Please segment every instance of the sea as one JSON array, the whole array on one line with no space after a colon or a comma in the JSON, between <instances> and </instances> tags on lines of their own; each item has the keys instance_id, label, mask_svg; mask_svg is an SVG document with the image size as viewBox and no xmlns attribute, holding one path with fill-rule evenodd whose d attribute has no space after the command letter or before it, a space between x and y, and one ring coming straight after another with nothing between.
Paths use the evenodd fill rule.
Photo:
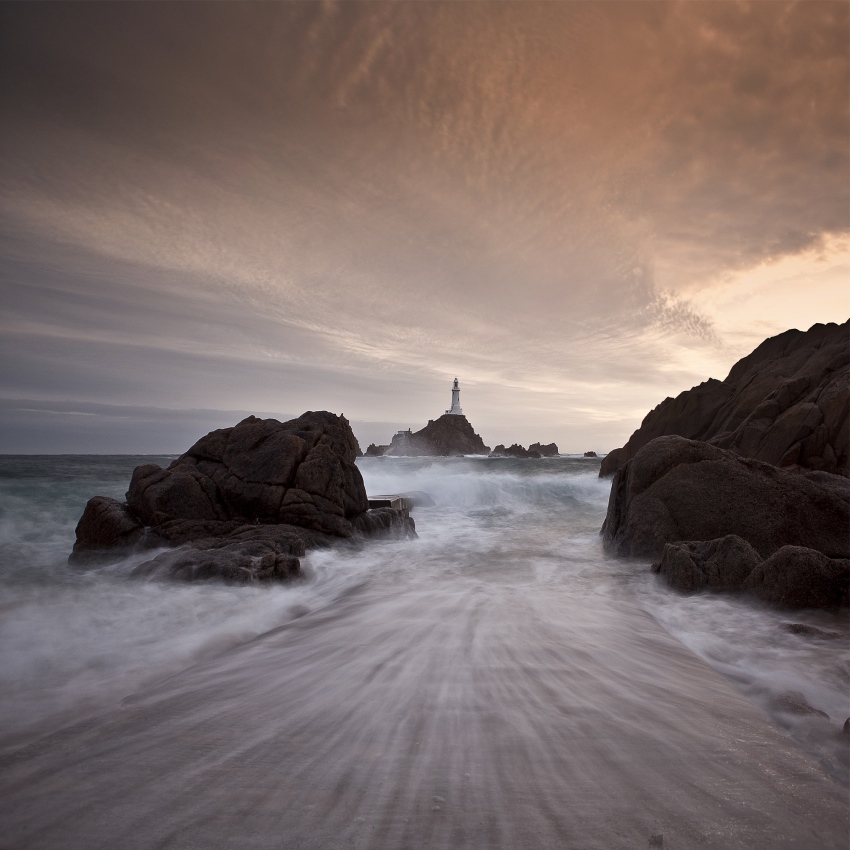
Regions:
<instances>
[{"instance_id":1,"label":"sea","mask_svg":"<svg viewBox=\"0 0 850 850\"><path fill-rule=\"evenodd\" d=\"M719 787L769 733L844 793L850 779L845 721L850 715L850 627L846 615L819 611L780 611L732 594L680 595L661 584L646 561L607 557L600 536L611 483L598 477L599 460L567 455L551 458L362 458L357 461L370 495L424 490L435 504L413 510L418 539L310 551L302 561L304 578L290 585L243 586L130 579L130 571L150 553L95 568L68 566L76 522L91 495L123 499L135 465L171 462L171 456L0 456L0 753L8 760L77 730L96 728L154 700L199 701L207 715L219 694L252 731L251 747L276 739L282 719L303 743L305 756L287 762L322 810L321 829L364 830L383 812L382 832L344 846L447 846L574 846L562 835L564 795L581 794L579 777L605 763L613 776L662 774L675 795L698 775ZM641 823L640 847L661 833L665 816L635 790L610 803L627 824ZM730 718L741 717L754 729L739 758L732 743L721 768L704 755ZM463 798L467 820L432 826L420 842L405 832L405 813L421 826ZM332 846L315 839L303 813L289 825L303 843L280 846ZM567 731L576 762L560 763L558 741ZM519 794L525 815L499 816L500 805L516 808ZM58 792L45 788L43 805L53 811ZM478 838L457 828L481 822ZM249 705L235 708L241 692L254 694ZM68 823L86 807L68 805ZM613 832L597 846L619 846ZM524 842L530 828L540 842Z\"/></svg>"}]
</instances>

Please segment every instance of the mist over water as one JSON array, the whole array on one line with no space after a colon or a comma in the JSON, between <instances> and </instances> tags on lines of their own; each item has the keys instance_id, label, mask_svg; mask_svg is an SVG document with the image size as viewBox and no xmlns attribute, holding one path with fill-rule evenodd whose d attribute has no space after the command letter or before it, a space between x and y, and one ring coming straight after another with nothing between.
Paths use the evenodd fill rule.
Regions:
<instances>
[{"instance_id":1,"label":"mist over water","mask_svg":"<svg viewBox=\"0 0 850 850\"><path fill-rule=\"evenodd\" d=\"M303 560L305 580L290 586L249 587L128 580L137 558L87 571L67 567L75 526L87 499L96 494L123 498L133 468L151 457L0 458L0 746L7 754L73 723L116 711L126 758L110 761L110 783L133 788L133 770L166 750L175 782L205 789L211 813L221 803L211 768L181 749L203 729L242 729L241 737L220 738L213 749L243 777L256 774L287 793L288 805L259 829L299 837L309 846L351 846L466 846L538 846L641 846L662 827L684 846L713 846L709 830L685 822L695 771L707 786L749 789L753 805L777 830L771 845L755 843L755 827L737 825L740 846L795 846L795 814L762 794L751 771L765 770L764 736L792 733L781 758L801 758L837 789L848 782L847 743L840 729L849 712L850 640L845 617L821 612L777 612L730 595L679 596L659 584L645 562L608 559L599 536L611 482L598 480L598 461L569 457L536 460L375 458L358 461L370 494L423 490L437 503L414 511L419 540L309 552ZM45 847L85 801L68 799L40 828ZM150 846L155 834L129 839L116 815L101 833L126 846ZM240 786L247 819L268 805L249 784ZM830 639L790 633L782 627L793 621L839 635ZM727 753L716 737L737 722L738 753ZM174 814L162 846L179 846L180 818ZM189 723L179 746L157 724L167 715L171 730ZM47 784L30 793L36 809L56 792ZM6 812L5 822L29 837L26 821ZM263 754L286 740L285 752L270 765ZM565 811L564 800L582 798L583 815ZM203 846L228 846L212 827ZM608 799L606 813L586 802L602 792ZM800 713L799 698L830 717ZM77 769L57 756L57 774Z\"/></svg>"}]
</instances>

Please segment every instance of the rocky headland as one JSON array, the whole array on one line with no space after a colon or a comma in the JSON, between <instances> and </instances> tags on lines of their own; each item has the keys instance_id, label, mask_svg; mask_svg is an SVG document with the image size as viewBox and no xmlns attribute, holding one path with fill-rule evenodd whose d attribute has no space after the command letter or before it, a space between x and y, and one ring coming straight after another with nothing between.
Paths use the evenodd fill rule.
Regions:
<instances>
[{"instance_id":1,"label":"rocky headland","mask_svg":"<svg viewBox=\"0 0 850 850\"><path fill-rule=\"evenodd\" d=\"M135 552L162 547L177 547L135 567L134 575L162 574L185 580L213 578L239 583L288 579L300 573L300 558L307 549L376 536L402 538L416 535L408 510L386 507L370 509L363 479L355 463L360 448L346 419L324 411L310 412L288 422L250 417L232 427L210 432L165 469L150 463L134 469L125 503L99 496L90 499L78 524L71 564L111 561Z\"/></svg>"},{"instance_id":2,"label":"rocky headland","mask_svg":"<svg viewBox=\"0 0 850 850\"><path fill-rule=\"evenodd\" d=\"M850 475L850 424L848 420L848 400L850 393L850 321L840 324L816 324L807 331L790 330L764 341L750 354L737 362L723 381L711 379L673 398L668 398L651 411L624 446L609 453L603 461L599 476L612 475L650 441L661 436L675 435L712 444L744 456L789 469L816 470L846 476Z\"/></svg>"},{"instance_id":3,"label":"rocky headland","mask_svg":"<svg viewBox=\"0 0 850 850\"><path fill-rule=\"evenodd\" d=\"M850 582L850 481L848 477L848 409L850 405L850 341L847 324L814 325L807 333L794 330L769 339L734 367L725 382L710 381L656 407L611 463L606 457L601 474L614 471L607 515L601 532L607 549L618 556L655 557L653 570L679 591L734 590L747 592L768 603L791 607L833 607L847 605Z\"/></svg>"}]
</instances>

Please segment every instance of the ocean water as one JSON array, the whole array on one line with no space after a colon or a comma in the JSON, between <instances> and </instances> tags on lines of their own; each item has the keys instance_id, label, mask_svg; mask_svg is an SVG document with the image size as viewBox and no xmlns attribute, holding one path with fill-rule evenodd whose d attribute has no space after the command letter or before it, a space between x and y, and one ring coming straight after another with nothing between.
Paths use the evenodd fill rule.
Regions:
<instances>
[{"instance_id":1,"label":"ocean water","mask_svg":"<svg viewBox=\"0 0 850 850\"><path fill-rule=\"evenodd\" d=\"M847 738L840 729L850 713L850 630L845 616L820 612L778 612L736 596L674 594L650 574L648 562L606 558L599 535L611 484L597 479L598 461L574 457L535 460L377 458L358 461L370 494L425 490L436 504L413 511L420 539L307 553L304 580L289 586L250 587L129 580L138 558L90 570L67 566L76 522L92 494L123 498L134 465L170 457L0 457L0 753L11 759L59 736L63 741L133 721L110 745L131 749L144 727L144 745L108 767L110 787L138 788L140 765L204 789L215 813L218 769L177 747L172 726L191 722L193 732L179 741L196 741L198 717L223 735L210 750L240 766L235 775L275 777L292 801L283 815L253 788L239 787L259 847L265 834L298 836L301 846L541 846L644 846L664 829L684 846L748 846L806 846L788 838L807 818L774 797L763 748L794 762L818 795L847 792ZM0 822L29 846L86 846L85 815L92 802L73 795L62 785L13 786L31 814L0 807ZM138 824L145 804L137 791L122 819L95 821L104 846L185 846L186 813L147 831L126 832L126 817ZM51 748L51 777L82 770L80 758L60 757ZM746 818L721 788L741 787L755 799ZM835 636L827 639L788 632L787 623L809 624ZM228 830L222 826L197 846L213 846ZM827 825L821 846L843 846ZM682 797L700 782L700 802ZM284 747L272 766L266 752Z\"/></svg>"}]
</instances>

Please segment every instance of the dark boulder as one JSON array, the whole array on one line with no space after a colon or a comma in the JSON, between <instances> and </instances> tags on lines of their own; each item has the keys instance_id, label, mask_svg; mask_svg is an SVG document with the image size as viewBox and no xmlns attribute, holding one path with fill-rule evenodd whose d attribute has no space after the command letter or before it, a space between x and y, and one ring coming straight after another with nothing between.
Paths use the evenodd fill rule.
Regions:
<instances>
[{"instance_id":1,"label":"dark boulder","mask_svg":"<svg viewBox=\"0 0 850 850\"><path fill-rule=\"evenodd\" d=\"M672 436L656 438L644 447L618 471L612 483L608 509L602 532L607 550L621 556L643 556L662 555L665 544L680 541L707 541L733 534L747 541L764 558L786 545L806 546L833 558L850 557L850 507L833 488L804 477L705 443Z\"/></svg>"},{"instance_id":2,"label":"dark boulder","mask_svg":"<svg viewBox=\"0 0 850 850\"><path fill-rule=\"evenodd\" d=\"M431 420L420 432L402 431L394 436L391 444L382 454L389 456L455 456L489 454L489 449L464 415L445 414L436 420Z\"/></svg>"},{"instance_id":3,"label":"dark boulder","mask_svg":"<svg viewBox=\"0 0 850 850\"><path fill-rule=\"evenodd\" d=\"M353 533L352 519L369 508L361 475L354 462L359 448L346 419L327 412L312 412L284 423L250 417L233 427L211 432L165 470L153 464L138 467L133 474L126 500L130 509L142 522L156 528L176 519L203 522L235 521L290 524L346 538Z\"/></svg>"},{"instance_id":4,"label":"dark boulder","mask_svg":"<svg viewBox=\"0 0 850 850\"><path fill-rule=\"evenodd\" d=\"M599 476L611 475L652 440L660 436L675 435L707 442L764 462L796 470L820 470L845 476L850 475L850 322L842 324L816 324L806 332L791 330L766 340L749 355L736 363L724 381L711 379L673 398L668 398L647 414L640 426L621 449L613 451L603 460Z\"/></svg>"},{"instance_id":5,"label":"dark boulder","mask_svg":"<svg viewBox=\"0 0 850 850\"><path fill-rule=\"evenodd\" d=\"M135 567L135 576L166 576L181 580L215 579L233 583L282 581L299 575L301 557L308 548L327 547L346 539L353 546L366 537L401 539L415 537L415 525L405 509L392 508L369 511L365 487L354 461L360 450L346 419L326 412L309 413L285 423L251 417L233 427L209 433L166 469L150 463L134 469L126 505L99 496L90 500L77 527L77 541L69 562L82 562L96 558L113 560L144 548L177 547Z\"/></svg>"},{"instance_id":6,"label":"dark boulder","mask_svg":"<svg viewBox=\"0 0 850 850\"><path fill-rule=\"evenodd\" d=\"M831 558L818 551L800 546L786 545L758 565L743 583L743 588L763 601L777 606L799 608L832 608L847 605L850 586L850 558Z\"/></svg>"},{"instance_id":7,"label":"dark boulder","mask_svg":"<svg viewBox=\"0 0 850 850\"><path fill-rule=\"evenodd\" d=\"M89 500L76 527L76 540L68 563L79 564L101 562L120 558L139 546L145 538L145 527L130 511L127 506L112 498L96 496Z\"/></svg>"},{"instance_id":8,"label":"dark boulder","mask_svg":"<svg viewBox=\"0 0 850 850\"><path fill-rule=\"evenodd\" d=\"M415 529L415 523L406 510L384 507L382 508L375 508L357 517L354 523L355 531L363 536L380 539L389 539L400 540L418 538Z\"/></svg>"},{"instance_id":9,"label":"dark boulder","mask_svg":"<svg viewBox=\"0 0 850 850\"><path fill-rule=\"evenodd\" d=\"M199 540L175 550L165 552L137 566L130 574L134 577L166 577L180 581L219 580L229 584L243 584L286 581L300 575L300 561L298 555L292 552L293 547L298 554L304 553L303 541L298 545L290 546L281 541L257 539L232 540L228 538Z\"/></svg>"},{"instance_id":10,"label":"dark boulder","mask_svg":"<svg viewBox=\"0 0 850 850\"><path fill-rule=\"evenodd\" d=\"M583 457L588 458L597 458L598 456L596 452L592 451L588 451L583 454Z\"/></svg>"},{"instance_id":11,"label":"dark boulder","mask_svg":"<svg viewBox=\"0 0 850 850\"><path fill-rule=\"evenodd\" d=\"M665 545L660 562L653 565L652 571L662 576L671 587L682 592L690 593L705 590L734 590L740 588L752 571L759 565L761 558L749 543L734 534L713 540L670 543Z\"/></svg>"}]
</instances>

